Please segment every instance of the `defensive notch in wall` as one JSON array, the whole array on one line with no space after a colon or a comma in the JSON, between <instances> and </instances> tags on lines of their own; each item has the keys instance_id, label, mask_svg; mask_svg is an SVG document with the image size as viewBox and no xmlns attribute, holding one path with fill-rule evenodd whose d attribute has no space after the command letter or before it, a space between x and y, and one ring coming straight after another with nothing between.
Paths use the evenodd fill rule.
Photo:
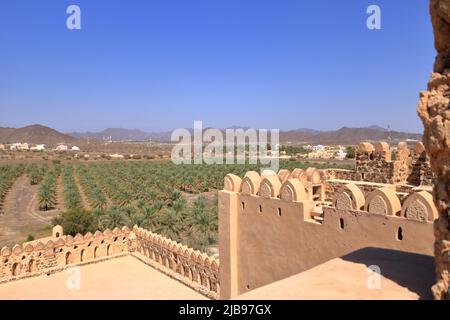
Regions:
<instances>
[{"instance_id":1,"label":"defensive notch in wall","mask_svg":"<svg viewBox=\"0 0 450 320\"><path fill-rule=\"evenodd\" d=\"M432 178L428 170L429 165L422 145L418 144L411 152L404 143L399 144L397 160L392 160L387 144L379 143L374 147L368 143L363 143L358 146L356 170L318 170L314 168L289 170L281 170L277 173L268 170L260 174L254 171L247 172L242 179L230 173L224 179L224 190L219 192L219 240L221 260L221 270L220 274L221 290L220 296L224 299L234 297L259 287L301 272L334 258L340 257L365 247L375 247L429 255L433 254L433 222L437 214L428 183ZM388 172L389 179L378 182L367 181L382 176ZM411 179L418 172L422 173ZM416 172L414 167L420 167Z\"/></svg>"}]
</instances>

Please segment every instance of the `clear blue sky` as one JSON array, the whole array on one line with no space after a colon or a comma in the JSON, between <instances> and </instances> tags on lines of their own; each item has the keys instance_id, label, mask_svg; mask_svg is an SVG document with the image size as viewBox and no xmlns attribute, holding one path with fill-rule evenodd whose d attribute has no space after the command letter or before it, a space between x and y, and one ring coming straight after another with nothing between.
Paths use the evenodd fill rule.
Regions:
<instances>
[{"instance_id":1,"label":"clear blue sky","mask_svg":"<svg viewBox=\"0 0 450 320\"><path fill-rule=\"evenodd\" d=\"M193 126L193 120L203 120L206 126L223 127L237 125L264 128L294 129L304 127L316 129L336 129L342 126L390 125L393 129L421 132L422 126L415 112L419 91L424 90L431 71L435 53L427 0L357 0L327 1L275 0L46 0L37 1L2 0L0 6L0 126L21 126L36 123L47 125L64 132L74 131L99 130L109 127L137 128L145 130L161 130ZM372 3L382 8L382 30L372 32L366 28L366 9ZM79 5L82 13L82 29L70 31L66 27L66 8L73 3Z\"/></svg>"}]
</instances>

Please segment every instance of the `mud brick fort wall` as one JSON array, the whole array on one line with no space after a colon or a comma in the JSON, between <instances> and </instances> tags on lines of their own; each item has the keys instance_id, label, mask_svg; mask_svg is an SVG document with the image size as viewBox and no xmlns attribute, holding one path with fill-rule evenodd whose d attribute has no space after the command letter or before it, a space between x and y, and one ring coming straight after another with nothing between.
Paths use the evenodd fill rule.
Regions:
<instances>
[{"instance_id":1,"label":"mud brick fort wall","mask_svg":"<svg viewBox=\"0 0 450 320\"><path fill-rule=\"evenodd\" d=\"M365 247L375 247L429 255L433 255L433 220L438 216L430 191L408 187L406 192L398 192L395 184L385 184L342 179L357 177L357 172L336 170L323 172L310 167L305 171L296 168L292 173L284 169L277 173L267 171L260 174L252 171L247 173L243 179L231 174L225 177L223 190L219 192L219 237L221 266L220 277L220 295L223 299L234 297L259 287L301 272L334 258L342 256ZM324 176L333 179L324 180Z\"/></svg>"}]
</instances>

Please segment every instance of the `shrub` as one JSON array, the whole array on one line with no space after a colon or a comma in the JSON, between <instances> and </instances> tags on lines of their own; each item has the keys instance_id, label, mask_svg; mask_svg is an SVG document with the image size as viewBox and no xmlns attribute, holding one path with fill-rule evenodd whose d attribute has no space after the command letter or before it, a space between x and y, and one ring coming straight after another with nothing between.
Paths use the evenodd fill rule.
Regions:
<instances>
[{"instance_id":1,"label":"shrub","mask_svg":"<svg viewBox=\"0 0 450 320\"><path fill-rule=\"evenodd\" d=\"M98 219L95 215L88 211L79 208L75 208L64 212L59 216L52 220L53 225L60 225L63 227L65 234L68 234L74 236L78 233L83 234L90 232L96 232L98 225Z\"/></svg>"}]
</instances>

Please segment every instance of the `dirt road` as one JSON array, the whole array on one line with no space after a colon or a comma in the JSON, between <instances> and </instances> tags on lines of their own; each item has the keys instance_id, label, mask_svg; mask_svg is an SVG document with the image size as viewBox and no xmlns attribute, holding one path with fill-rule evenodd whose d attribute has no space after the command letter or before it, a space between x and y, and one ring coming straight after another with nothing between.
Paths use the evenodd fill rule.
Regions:
<instances>
[{"instance_id":1,"label":"dirt road","mask_svg":"<svg viewBox=\"0 0 450 320\"><path fill-rule=\"evenodd\" d=\"M60 212L59 208L46 212L38 210L38 198L37 194L39 186L35 185L30 185L28 178L24 175L16 180L7 196L5 200L3 213L0 217L0 246L12 244L25 241L27 236L30 234L37 238L43 236L48 236L51 232L48 227L52 219Z\"/></svg>"}]
</instances>

